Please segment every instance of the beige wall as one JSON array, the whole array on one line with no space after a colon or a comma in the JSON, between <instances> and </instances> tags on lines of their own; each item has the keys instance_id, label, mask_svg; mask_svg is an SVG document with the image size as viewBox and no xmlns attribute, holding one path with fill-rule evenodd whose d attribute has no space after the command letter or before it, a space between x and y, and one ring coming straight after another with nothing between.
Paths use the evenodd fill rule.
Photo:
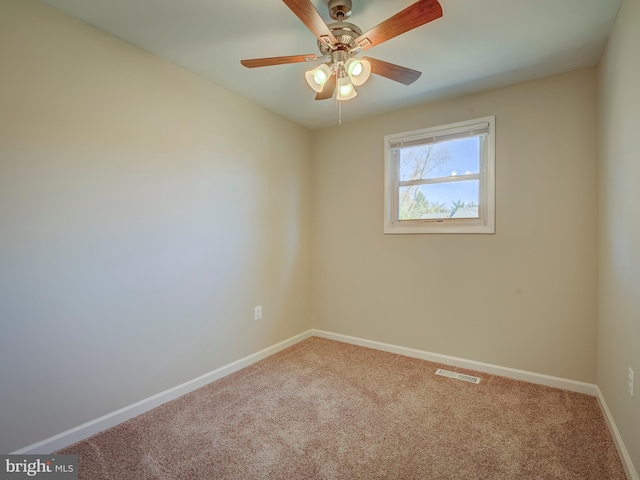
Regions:
<instances>
[{"instance_id":1,"label":"beige wall","mask_svg":"<svg viewBox=\"0 0 640 480\"><path fill-rule=\"evenodd\" d=\"M472 95L424 105L314 133L313 184L313 328L454 356L593 383L596 375L597 283L597 156L596 71L592 68ZM497 146L496 160L497 184L496 235L383 235L383 135L496 114Z\"/></svg>"},{"instance_id":2,"label":"beige wall","mask_svg":"<svg viewBox=\"0 0 640 480\"><path fill-rule=\"evenodd\" d=\"M600 257L598 363L598 383L615 420L636 469L640 469L640 189L637 184L640 179L640 149L637 143L640 125L640 57L637 50L640 45L640 0L624 0L599 69L600 163L599 173L600 187ZM635 397L631 397L627 391L627 378L628 366L635 370Z\"/></svg>"},{"instance_id":3,"label":"beige wall","mask_svg":"<svg viewBox=\"0 0 640 480\"><path fill-rule=\"evenodd\" d=\"M310 315L310 132L194 75L34 0L0 0L0 353L0 452L6 453L74 427L193 378L311 328ZM263 305L264 320L253 321L253 306Z\"/></svg>"}]
</instances>

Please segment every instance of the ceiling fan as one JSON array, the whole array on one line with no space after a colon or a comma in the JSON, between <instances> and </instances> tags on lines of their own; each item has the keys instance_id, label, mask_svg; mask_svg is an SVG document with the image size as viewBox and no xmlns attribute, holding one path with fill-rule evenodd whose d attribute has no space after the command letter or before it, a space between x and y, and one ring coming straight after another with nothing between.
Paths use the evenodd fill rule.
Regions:
<instances>
[{"instance_id":1,"label":"ceiling fan","mask_svg":"<svg viewBox=\"0 0 640 480\"><path fill-rule=\"evenodd\" d=\"M373 73L409 86L418 79L421 72L369 57L355 58L359 53L434 20L442 17L442 8L437 0L419 0L365 33L356 25L343 21L351 15L352 0L329 0L328 5L330 16L337 22L326 24L310 0L282 0L317 38L320 55L312 54L287 56L242 60L240 64L249 68L296 63L326 61L305 74L307 82L317 93L315 100L330 99L336 94L336 100L341 101L351 99L357 95L354 86L362 85Z\"/></svg>"}]
</instances>

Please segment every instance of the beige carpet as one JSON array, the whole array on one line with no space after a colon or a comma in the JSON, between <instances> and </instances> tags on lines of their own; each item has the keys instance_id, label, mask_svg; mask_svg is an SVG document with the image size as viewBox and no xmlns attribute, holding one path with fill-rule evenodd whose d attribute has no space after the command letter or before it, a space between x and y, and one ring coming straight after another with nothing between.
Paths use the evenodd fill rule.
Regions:
<instances>
[{"instance_id":1,"label":"beige carpet","mask_svg":"<svg viewBox=\"0 0 640 480\"><path fill-rule=\"evenodd\" d=\"M483 374L479 385L434 375L437 368L473 373L420 360L313 337L249 367L56 453L79 454L81 479L367 479L572 479L623 480L625 475L596 399L589 396Z\"/></svg>"}]
</instances>

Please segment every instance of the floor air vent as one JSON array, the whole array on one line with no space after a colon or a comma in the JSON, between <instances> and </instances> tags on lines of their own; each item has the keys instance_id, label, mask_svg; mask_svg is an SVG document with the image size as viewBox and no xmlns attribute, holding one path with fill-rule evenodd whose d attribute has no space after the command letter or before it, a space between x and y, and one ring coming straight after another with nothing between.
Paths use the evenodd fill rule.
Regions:
<instances>
[{"instance_id":1,"label":"floor air vent","mask_svg":"<svg viewBox=\"0 0 640 480\"><path fill-rule=\"evenodd\" d=\"M459 373L441 369L436 370L436 375L444 376L450 378L452 378L476 384L479 384L481 379L478 377L473 376Z\"/></svg>"}]
</instances>

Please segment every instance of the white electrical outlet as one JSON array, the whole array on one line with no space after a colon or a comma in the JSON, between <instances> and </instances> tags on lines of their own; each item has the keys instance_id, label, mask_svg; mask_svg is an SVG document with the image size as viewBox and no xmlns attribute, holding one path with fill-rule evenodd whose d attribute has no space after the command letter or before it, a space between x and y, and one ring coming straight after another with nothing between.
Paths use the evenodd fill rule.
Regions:
<instances>
[{"instance_id":1,"label":"white electrical outlet","mask_svg":"<svg viewBox=\"0 0 640 480\"><path fill-rule=\"evenodd\" d=\"M633 398L634 394L634 371L629 366L628 373L628 391Z\"/></svg>"},{"instance_id":2,"label":"white electrical outlet","mask_svg":"<svg viewBox=\"0 0 640 480\"><path fill-rule=\"evenodd\" d=\"M256 306L254 310L254 318L255 320L259 320L262 319L262 306Z\"/></svg>"}]
</instances>

